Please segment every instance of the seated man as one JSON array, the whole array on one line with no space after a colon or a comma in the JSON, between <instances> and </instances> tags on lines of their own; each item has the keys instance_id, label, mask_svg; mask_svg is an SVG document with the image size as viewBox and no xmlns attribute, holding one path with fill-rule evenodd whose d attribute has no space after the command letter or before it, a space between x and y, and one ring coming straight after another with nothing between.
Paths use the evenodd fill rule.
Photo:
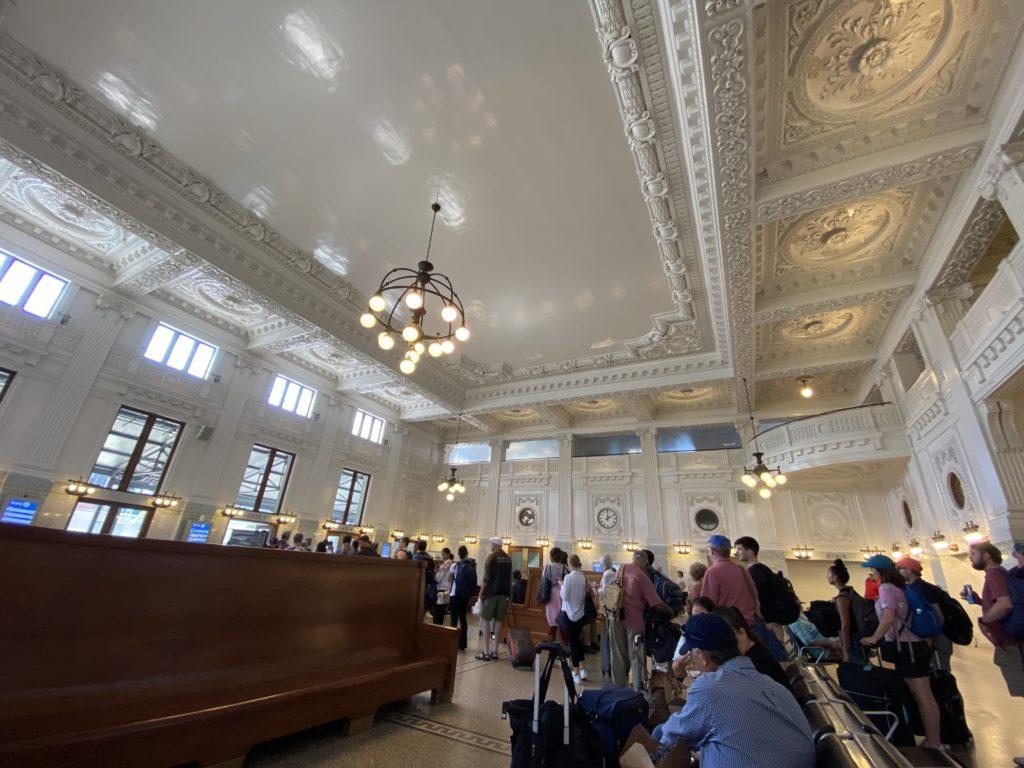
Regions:
<instances>
[{"instance_id":1,"label":"seated man","mask_svg":"<svg viewBox=\"0 0 1024 768\"><path fill-rule=\"evenodd\" d=\"M677 742L682 741L700 752L701 768L734 768L741 765L756 768L813 768L815 761L815 750L809 726L796 700L786 688L756 671L750 659L739 654L735 633L721 617L711 614L700 614L689 619L684 628L686 640L683 651L692 655L701 674L690 687L684 708L655 730L653 735L663 747L653 761L662 760Z\"/></svg>"},{"instance_id":2,"label":"seated man","mask_svg":"<svg viewBox=\"0 0 1024 768\"><path fill-rule=\"evenodd\" d=\"M817 662L824 660L833 661L841 661L842 645L838 638L826 638L802 611L797 620L787 625L802 648L823 649L819 650L809 651L811 660Z\"/></svg>"}]
</instances>

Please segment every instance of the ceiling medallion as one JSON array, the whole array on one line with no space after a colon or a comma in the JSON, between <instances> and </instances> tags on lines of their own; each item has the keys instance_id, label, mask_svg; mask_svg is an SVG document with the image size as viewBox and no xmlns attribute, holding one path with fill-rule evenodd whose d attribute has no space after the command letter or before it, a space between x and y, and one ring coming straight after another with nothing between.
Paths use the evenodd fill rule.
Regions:
<instances>
[{"instance_id":1,"label":"ceiling medallion","mask_svg":"<svg viewBox=\"0 0 1024 768\"><path fill-rule=\"evenodd\" d=\"M746 378L743 378L743 384L748 406L749 417L753 434L754 448L753 456L756 464L751 468L744 467L744 473L741 477L741 482L749 488L757 491L759 496L763 499L769 499L772 494L772 490L786 483L787 479L781 468L777 467L773 470L768 468L763 461L764 454L758 450L757 435Z\"/></svg>"},{"instance_id":2,"label":"ceiling medallion","mask_svg":"<svg viewBox=\"0 0 1024 768\"><path fill-rule=\"evenodd\" d=\"M833 336L849 330L863 310L859 308L852 309L820 313L789 321L782 329L782 333L786 336L793 339L820 339Z\"/></svg>"},{"instance_id":3,"label":"ceiling medallion","mask_svg":"<svg viewBox=\"0 0 1024 768\"><path fill-rule=\"evenodd\" d=\"M399 368L403 374L411 375L425 352L435 358L455 352L454 339L465 342L471 334L465 324L465 313L462 303L447 276L435 271L429 257L437 215L442 207L435 201L431 206L433 214L425 259L419 262L416 269L401 267L390 270L383 278L377 290L369 300L369 310L360 315L360 323L364 328L373 328L379 324L385 329L378 334L378 345L385 350L393 349L398 335L409 345ZM441 301L440 318L447 325L436 332L428 332L425 328L428 296L434 296ZM394 312L403 300L411 313L410 322L400 329ZM389 303L384 296L389 294L395 295L386 319L381 319Z\"/></svg>"}]
</instances>

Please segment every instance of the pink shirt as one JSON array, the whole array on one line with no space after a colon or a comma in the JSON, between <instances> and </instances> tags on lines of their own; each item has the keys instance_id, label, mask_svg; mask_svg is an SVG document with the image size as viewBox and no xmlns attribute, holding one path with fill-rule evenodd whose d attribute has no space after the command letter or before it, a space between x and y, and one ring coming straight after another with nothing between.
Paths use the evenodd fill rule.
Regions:
<instances>
[{"instance_id":1,"label":"pink shirt","mask_svg":"<svg viewBox=\"0 0 1024 768\"><path fill-rule=\"evenodd\" d=\"M619 578L621 579L626 596L624 602L624 615L623 624L630 629L642 632L644 628L643 611L645 607L657 605L662 602L656 591L654 586L650 579L639 566L633 563L628 563L621 568Z\"/></svg>"},{"instance_id":2,"label":"pink shirt","mask_svg":"<svg viewBox=\"0 0 1024 768\"><path fill-rule=\"evenodd\" d=\"M730 606L736 608L750 624L754 624L755 616L759 611L759 605L756 588L746 568L728 560L721 560L712 564L706 572L701 590L701 596L709 598L718 606Z\"/></svg>"},{"instance_id":3,"label":"pink shirt","mask_svg":"<svg viewBox=\"0 0 1024 768\"><path fill-rule=\"evenodd\" d=\"M883 582L879 587L879 593L875 603L876 616L881 620L883 613L887 608L895 611L896 620L891 628L886 632L884 640L891 641L911 642L920 639L910 631L906 624L909 614L909 607L902 589L893 584Z\"/></svg>"}]
</instances>

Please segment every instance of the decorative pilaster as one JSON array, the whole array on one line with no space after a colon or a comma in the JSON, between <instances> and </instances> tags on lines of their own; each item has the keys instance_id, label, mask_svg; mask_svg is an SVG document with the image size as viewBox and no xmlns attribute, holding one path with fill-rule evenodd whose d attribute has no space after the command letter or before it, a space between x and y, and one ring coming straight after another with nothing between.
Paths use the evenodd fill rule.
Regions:
<instances>
[{"instance_id":1,"label":"decorative pilaster","mask_svg":"<svg viewBox=\"0 0 1024 768\"><path fill-rule=\"evenodd\" d=\"M558 475L558 515L556 535L553 537L558 541L572 541L573 534L572 523L573 512L572 505L572 434L564 434L558 436L559 444Z\"/></svg>"},{"instance_id":2,"label":"decorative pilaster","mask_svg":"<svg viewBox=\"0 0 1024 768\"><path fill-rule=\"evenodd\" d=\"M75 424L82 407L125 321L134 315L133 310L111 297L101 296L95 302L96 312L91 323L77 347L47 407L36 421L32 439L25 453L23 465L26 469L47 472L52 471L67 438Z\"/></svg>"},{"instance_id":3,"label":"decorative pilaster","mask_svg":"<svg viewBox=\"0 0 1024 768\"><path fill-rule=\"evenodd\" d=\"M656 436L657 432L655 428L644 428L637 431L641 446L641 462L645 493L647 525L647 539L652 544L665 544L664 520L662 510Z\"/></svg>"},{"instance_id":4,"label":"decorative pilaster","mask_svg":"<svg viewBox=\"0 0 1024 768\"><path fill-rule=\"evenodd\" d=\"M329 471L333 450L344 416L348 411L344 404L339 402L336 398L330 397L324 409L323 424L320 443L304 494L297 510L303 517L319 520L328 517L331 503L329 499L336 489L334 485L336 478ZM387 492L389 496L391 485L387 484Z\"/></svg>"},{"instance_id":5,"label":"decorative pilaster","mask_svg":"<svg viewBox=\"0 0 1024 768\"><path fill-rule=\"evenodd\" d=\"M988 200L998 199L1017 232L1024 233L1024 139L1002 145L996 153L995 157L989 166L980 191L982 196Z\"/></svg>"},{"instance_id":6,"label":"decorative pilaster","mask_svg":"<svg viewBox=\"0 0 1024 768\"><path fill-rule=\"evenodd\" d=\"M376 506L377 511L372 522L380 526L395 527L395 511L400 490L400 486L402 463L402 457L405 440L409 433L409 428L401 424L393 424L388 447L389 451L388 460L385 476L382 502Z\"/></svg>"},{"instance_id":7,"label":"decorative pilaster","mask_svg":"<svg viewBox=\"0 0 1024 768\"><path fill-rule=\"evenodd\" d=\"M504 440L498 439L489 440L491 451L488 472L488 485L481 497L477 527L481 541L486 537L501 533L498 529L498 510L500 495L500 481L501 467L504 457Z\"/></svg>"}]
</instances>

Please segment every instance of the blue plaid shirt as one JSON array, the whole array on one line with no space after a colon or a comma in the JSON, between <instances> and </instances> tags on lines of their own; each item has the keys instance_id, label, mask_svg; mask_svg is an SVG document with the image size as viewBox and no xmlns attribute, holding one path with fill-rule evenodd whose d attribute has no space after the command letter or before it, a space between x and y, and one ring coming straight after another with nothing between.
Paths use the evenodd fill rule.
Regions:
<instances>
[{"instance_id":1,"label":"blue plaid shirt","mask_svg":"<svg viewBox=\"0 0 1024 768\"><path fill-rule=\"evenodd\" d=\"M815 749L807 720L792 694L779 684L757 672L748 657L738 656L728 661L716 671L704 674L691 685L683 710L670 716L668 721L654 731L654 737L666 748L681 740L700 752L702 768L814 768Z\"/></svg>"}]
</instances>

